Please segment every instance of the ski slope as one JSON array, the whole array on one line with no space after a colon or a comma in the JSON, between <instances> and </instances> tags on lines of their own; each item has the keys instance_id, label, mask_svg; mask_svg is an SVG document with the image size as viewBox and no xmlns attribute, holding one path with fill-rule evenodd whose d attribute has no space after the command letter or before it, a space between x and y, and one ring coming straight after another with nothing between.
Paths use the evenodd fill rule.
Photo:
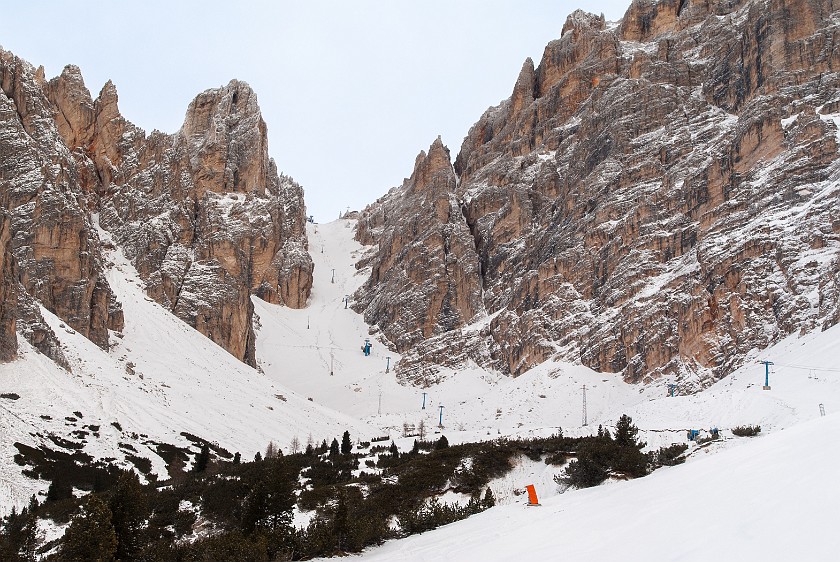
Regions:
<instances>
[{"instance_id":1,"label":"ski slope","mask_svg":"<svg viewBox=\"0 0 840 562\"><path fill-rule=\"evenodd\" d=\"M339 437L346 429L356 436L372 433L367 424L306 399L241 362L147 297L138 274L119 250L109 254L108 280L124 308L125 326L121 337L111 334L112 348L105 352L45 310L41 312L58 337L73 370L69 374L19 338L19 360L0 365L0 393L16 393L20 399L0 399L0 513L25 505L31 494L45 491L49 483L23 477L13 459L16 441L35 446L43 444L55 448L48 435L79 442L71 433L90 425L99 426L99 438L89 432L83 451L96 458L115 457L118 464L129 467L122 442L136 447L138 455L151 459L155 473L166 476L166 467L149 442L154 441L189 447L192 443L180 434L186 432L215 443L248 459L273 441L287 450L295 436L305 445L310 434L319 440Z\"/></svg>"},{"instance_id":2,"label":"ski slope","mask_svg":"<svg viewBox=\"0 0 840 562\"><path fill-rule=\"evenodd\" d=\"M840 487L836 480L836 467L840 461L840 447L835 436L840 432L840 414L833 414L759 438L743 439L740 445L685 465L661 469L646 477L632 481L571 492L542 500L540 507L529 507L521 503L498 506L468 519L422 534L384 544L352 559L368 561L446 561L479 560L486 562L515 560L612 561L626 562L735 560L742 561L791 560L836 560L840 547L840 535L836 531L836 513L840 498Z\"/></svg>"}]
</instances>

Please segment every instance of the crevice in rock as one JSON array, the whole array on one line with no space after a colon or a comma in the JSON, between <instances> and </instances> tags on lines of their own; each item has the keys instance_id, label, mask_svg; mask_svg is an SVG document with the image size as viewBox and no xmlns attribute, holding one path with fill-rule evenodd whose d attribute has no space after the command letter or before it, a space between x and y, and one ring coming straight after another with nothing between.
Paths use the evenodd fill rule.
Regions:
<instances>
[{"instance_id":1,"label":"crevice in rock","mask_svg":"<svg viewBox=\"0 0 840 562\"><path fill-rule=\"evenodd\" d=\"M486 275L486 260L480 251L480 238L476 224L470 221L468 214L467 207L463 202L459 202L459 208L461 212L461 215L473 239L473 248L478 259L479 273L478 271L482 295L482 304L483 302L483 295L485 287Z\"/></svg>"}]
</instances>

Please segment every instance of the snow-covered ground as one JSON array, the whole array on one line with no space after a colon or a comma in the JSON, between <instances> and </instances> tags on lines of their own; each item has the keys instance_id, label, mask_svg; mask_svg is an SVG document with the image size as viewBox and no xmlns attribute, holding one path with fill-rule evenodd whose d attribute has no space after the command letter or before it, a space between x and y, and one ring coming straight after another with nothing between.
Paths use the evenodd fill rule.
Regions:
<instances>
[{"instance_id":1,"label":"snow-covered ground","mask_svg":"<svg viewBox=\"0 0 840 562\"><path fill-rule=\"evenodd\" d=\"M644 388L624 383L618 376L550 360L514 380L476 367L449 372L440 384L422 388L400 386L393 370L400 360L343 300L363 284L367 272L354 268L366 249L353 240L353 220L306 226L316 273L309 307L297 311L255 299L258 370L248 368L145 296L137 273L119 252L112 253L109 280L125 310L125 330L109 352L102 351L45 311L73 367L70 375L21 341L20 360L0 366L0 393L19 393L19 400L0 399L0 512L25 503L32 492L45 490L47 483L24 479L12 461L15 440L34 445L46 442L48 432L64 437L88 424L100 425L100 438L87 437L86 453L123 459L118 443L129 440L163 472L163 462L142 442L155 441L189 445L180 432L195 434L249 458L272 440L287 452L294 436L305 445L310 435L318 442L340 436L346 428L356 440L388 435L403 449L410 448L414 438L401 438L403 425L425 423L430 437L441 430L452 443L510 436L544 436L562 429L566 435L590 434L601 424L611 427L622 413L630 414L651 448L684 441L687 429L719 427L727 439L690 456L686 466L663 470L641 480L560 495L551 478L557 469L524 459L509 476L491 483L500 505L486 513L454 526L467 537L450 545L450 527L384 547L372 555L386 559L509 558L534 548L536 559L554 558L548 551L585 559L589 542L616 546L619 538L639 534L651 552L649 559L704 559L716 551L714 532L728 537L744 512L737 504L741 497L722 484L707 491L704 487L734 462L757 468L753 456L776 464L761 483L787 473L794 459L779 454L792 435L826 432L840 421L830 417L819 420L821 403L828 414L840 411L840 368L834 362L840 351L840 327L787 339L770 349L752 353L740 370L697 395L667 397L667 380ZM801 490L802 483L784 484L785 493L774 499L771 485L752 497L758 519L747 518L742 534L762 553L763 535L752 521L772 519L771 529L801 510L786 490ZM731 438L728 428L745 424L762 425L762 437L749 442ZM534 482L546 506L529 510L522 506L521 488ZM763 358L774 362L769 391L764 390ZM815 451L812 466L838 459ZM582 385L586 385L587 425L582 420ZM370 358L360 351L366 337L374 343ZM588 559L610 559L611 549L594 552ZM753 490L746 477L736 490ZM825 473L816 471L811 482L818 483ZM614 539L605 529L621 527ZM772 546L781 533L765 542ZM678 511L683 519L666 515ZM687 506L683 516L678 500ZM446 555L433 549L447 547Z\"/></svg>"},{"instance_id":2,"label":"snow-covered ground","mask_svg":"<svg viewBox=\"0 0 840 562\"><path fill-rule=\"evenodd\" d=\"M305 445L310 434L319 439L338 437L347 429L354 435L367 435L374 432L366 423L313 402L242 363L148 298L142 288L142 280L120 252L111 253L108 279L124 309L125 325L122 338L112 335L112 348L106 353L44 309L42 313L60 340L73 372L69 374L19 338L19 359L0 366L0 392L20 395L16 400L0 398L0 514L26 504L31 494L45 491L49 483L26 479L13 461L15 442L56 447L48 438L49 434L76 441L71 432L80 430L89 432L83 451L97 458L114 457L127 467L119 443L128 443L153 462L153 471L166 475L164 461L154 453L152 440L188 447L191 442L179 434L183 431L215 443L248 459L272 441L288 450L295 435ZM88 425L98 426L99 437L94 436Z\"/></svg>"},{"instance_id":3,"label":"snow-covered ground","mask_svg":"<svg viewBox=\"0 0 840 562\"><path fill-rule=\"evenodd\" d=\"M358 558L371 561L432 561L481 560L487 562L513 560L615 561L804 560L836 560L840 547L840 535L836 531L836 514L840 496L835 466L840 462L840 448L835 437L840 431L840 413L794 426L761 438L743 438L740 445L681 466L665 468L638 480L571 492L543 500L540 507L528 507L522 502L499 506L460 522L371 549Z\"/></svg>"}]
</instances>

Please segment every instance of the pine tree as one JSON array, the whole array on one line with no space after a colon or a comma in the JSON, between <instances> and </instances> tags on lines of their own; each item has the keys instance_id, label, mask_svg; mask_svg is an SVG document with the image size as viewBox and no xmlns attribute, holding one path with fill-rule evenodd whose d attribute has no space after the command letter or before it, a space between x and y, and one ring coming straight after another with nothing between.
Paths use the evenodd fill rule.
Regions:
<instances>
[{"instance_id":1,"label":"pine tree","mask_svg":"<svg viewBox=\"0 0 840 562\"><path fill-rule=\"evenodd\" d=\"M109 495L108 504L111 514L111 520L117 540L116 558L123 561L135 559L139 554L143 544L143 533L149 513L148 502L138 478L134 472L127 471L122 473Z\"/></svg>"},{"instance_id":2,"label":"pine tree","mask_svg":"<svg viewBox=\"0 0 840 562\"><path fill-rule=\"evenodd\" d=\"M564 481L569 484L580 488L591 487L599 484L605 480L608 474L606 469L601 466L594 461L591 455L586 452L579 452L577 460L571 461L566 468L566 477L555 477L555 481Z\"/></svg>"},{"instance_id":3,"label":"pine tree","mask_svg":"<svg viewBox=\"0 0 840 562\"><path fill-rule=\"evenodd\" d=\"M347 503L347 488L341 487L338 492L338 496L336 508L333 520L333 532L336 539L336 546L339 551L343 551L346 546L346 539L349 528L349 512Z\"/></svg>"},{"instance_id":4,"label":"pine tree","mask_svg":"<svg viewBox=\"0 0 840 562\"><path fill-rule=\"evenodd\" d=\"M284 463L278 461L266 464L264 469L259 472L256 480L245 498L242 515L242 528L246 534L251 534L260 529L269 529L275 531L290 524L295 501L294 490L296 483L296 478Z\"/></svg>"},{"instance_id":5,"label":"pine tree","mask_svg":"<svg viewBox=\"0 0 840 562\"><path fill-rule=\"evenodd\" d=\"M292 454L296 454L299 452L300 446L300 441L296 434L292 439L291 444L291 448Z\"/></svg>"},{"instance_id":6,"label":"pine tree","mask_svg":"<svg viewBox=\"0 0 840 562\"><path fill-rule=\"evenodd\" d=\"M495 497L490 487L487 487L482 503L483 508L487 509L488 508L495 506L496 502Z\"/></svg>"},{"instance_id":7,"label":"pine tree","mask_svg":"<svg viewBox=\"0 0 840 562\"><path fill-rule=\"evenodd\" d=\"M449 447L448 439L443 435L441 435L441 436L435 444L435 449L437 450L444 449Z\"/></svg>"},{"instance_id":8,"label":"pine tree","mask_svg":"<svg viewBox=\"0 0 840 562\"><path fill-rule=\"evenodd\" d=\"M288 526L292 520L292 513L296 500L294 489L297 482L296 476L285 464L277 462L273 465L267 475L267 488L268 496L266 505L268 525L272 530Z\"/></svg>"},{"instance_id":9,"label":"pine tree","mask_svg":"<svg viewBox=\"0 0 840 562\"><path fill-rule=\"evenodd\" d=\"M117 551L117 537L112 522L112 514L107 504L95 494L90 494L88 498L82 513L73 518L62 540L59 552L59 560L78 561L87 560L105 562L114 562Z\"/></svg>"},{"instance_id":10,"label":"pine tree","mask_svg":"<svg viewBox=\"0 0 840 562\"><path fill-rule=\"evenodd\" d=\"M0 560L14 560L17 556L18 546L13 540L13 529L16 525L18 516L16 507L13 505L9 514L4 518L0 518Z\"/></svg>"},{"instance_id":11,"label":"pine tree","mask_svg":"<svg viewBox=\"0 0 840 562\"><path fill-rule=\"evenodd\" d=\"M241 456L239 452L236 452L233 459L233 463L234 465L238 465L241 464Z\"/></svg>"},{"instance_id":12,"label":"pine tree","mask_svg":"<svg viewBox=\"0 0 840 562\"><path fill-rule=\"evenodd\" d=\"M277 449L273 441L272 442L271 440L267 446L265 453L265 458L267 459L271 459L276 457L277 453Z\"/></svg>"},{"instance_id":13,"label":"pine tree","mask_svg":"<svg viewBox=\"0 0 840 562\"><path fill-rule=\"evenodd\" d=\"M318 452L319 454L323 454L327 452L329 449L325 439L324 439L319 447Z\"/></svg>"},{"instance_id":14,"label":"pine tree","mask_svg":"<svg viewBox=\"0 0 840 562\"><path fill-rule=\"evenodd\" d=\"M393 440L389 448L389 451L392 457L396 458L399 454L399 451Z\"/></svg>"},{"instance_id":15,"label":"pine tree","mask_svg":"<svg viewBox=\"0 0 840 562\"><path fill-rule=\"evenodd\" d=\"M199 454L196 459L195 463L193 467L193 472L197 473L201 473L205 471L208 465L210 456L209 449L209 444L205 442L202 446Z\"/></svg>"},{"instance_id":16,"label":"pine tree","mask_svg":"<svg viewBox=\"0 0 840 562\"><path fill-rule=\"evenodd\" d=\"M337 439L334 438L330 446L329 451L329 456L334 457L332 456L337 456L339 453L339 445Z\"/></svg>"},{"instance_id":17,"label":"pine tree","mask_svg":"<svg viewBox=\"0 0 840 562\"><path fill-rule=\"evenodd\" d=\"M632 424L632 418L625 414L623 414L616 424L615 437L615 443L620 446L643 448L646 444L637 442L636 437L638 433L638 428Z\"/></svg>"},{"instance_id":18,"label":"pine tree","mask_svg":"<svg viewBox=\"0 0 840 562\"><path fill-rule=\"evenodd\" d=\"M352 443L351 443L349 431L344 431L341 444L341 453L344 455L348 455L352 450Z\"/></svg>"},{"instance_id":19,"label":"pine tree","mask_svg":"<svg viewBox=\"0 0 840 562\"><path fill-rule=\"evenodd\" d=\"M310 442L306 447L304 454L305 456L310 457L314 456L315 452L314 451L313 446Z\"/></svg>"},{"instance_id":20,"label":"pine tree","mask_svg":"<svg viewBox=\"0 0 840 562\"><path fill-rule=\"evenodd\" d=\"M268 493L261 477L255 483L245 498L244 498L242 514L242 529L246 534L250 534L256 531L266 517L268 512Z\"/></svg>"},{"instance_id":21,"label":"pine tree","mask_svg":"<svg viewBox=\"0 0 840 562\"><path fill-rule=\"evenodd\" d=\"M0 532L0 559L4 560L33 562L36 560L35 553L38 540L36 511L38 506L37 501L33 495L28 508L24 507L18 515L14 507L6 519L5 524L1 527L3 532Z\"/></svg>"},{"instance_id":22,"label":"pine tree","mask_svg":"<svg viewBox=\"0 0 840 562\"><path fill-rule=\"evenodd\" d=\"M259 451L255 454L254 461L255 462L261 462L262 460L262 456L260 452Z\"/></svg>"}]
</instances>

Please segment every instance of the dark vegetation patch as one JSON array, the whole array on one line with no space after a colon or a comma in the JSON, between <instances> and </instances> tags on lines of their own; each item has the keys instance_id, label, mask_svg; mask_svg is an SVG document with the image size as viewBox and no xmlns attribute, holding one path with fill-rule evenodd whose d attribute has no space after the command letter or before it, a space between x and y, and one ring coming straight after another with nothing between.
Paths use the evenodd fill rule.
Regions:
<instances>
[{"instance_id":1,"label":"dark vegetation patch","mask_svg":"<svg viewBox=\"0 0 840 562\"><path fill-rule=\"evenodd\" d=\"M181 432L180 435L184 437L194 445L200 449L206 444L215 454L224 459L232 459L234 455L224 448L213 442L211 442L194 435L187 432Z\"/></svg>"},{"instance_id":2,"label":"dark vegetation patch","mask_svg":"<svg viewBox=\"0 0 840 562\"><path fill-rule=\"evenodd\" d=\"M662 447L651 455L651 462L655 467L668 466L673 466L685 462L685 458L682 454L688 449L688 445L684 444L673 444L670 446Z\"/></svg>"},{"instance_id":3,"label":"dark vegetation patch","mask_svg":"<svg viewBox=\"0 0 840 562\"><path fill-rule=\"evenodd\" d=\"M87 437L89 433L87 431L81 430L75 430L71 432L71 435L77 439L81 440L85 440Z\"/></svg>"},{"instance_id":4,"label":"dark vegetation patch","mask_svg":"<svg viewBox=\"0 0 840 562\"><path fill-rule=\"evenodd\" d=\"M149 476L150 485L141 485L135 474L101 463L78 451L66 452L15 444L20 452L15 458L29 476L51 480L47 501L28 510L28 518L53 516L72 523L58 546L58 559L102 559L195 561L202 560L297 560L352 553L393 538L424 532L482 511L496 503L487 483L508 473L519 456L559 465L568 463L563 483L576 486L594 485L608 477L630 478L643 475L657 467L681 462L685 446L673 446L645 455L630 419L621 418L614 436L602 429L595 437L567 438L560 431L552 437L450 445L444 436L434 441L416 441L411 451L401 452L393 443L371 447L379 453L376 460L337 445L308 446L305 452L283 456L273 445L252 462L242 462L238 452L233 463L219 455L211 443L192 435L183 434L201 453L168 444L148 442L170 467L170 479L157 482L151 476L152 462L137 455L126 456L139 472ZM9 529L23 520L6 517L0 529L0 548L17 548L21 543L9 544ZM291 525L293 508L315 512L309 526L300 530ZM449 490L465 494L471 498L465 506L443 504L436 498ZM73 487L93 492L83 499L73 498ZM197 521L203 521L199 538L182 539L192 534ZM112 545L107 553L90 550L93 545ZM183 470L192 455L196 458L189 472ZM365 471L358 471L363 458Z\"/></svg>"},{"instance_id":5,"label":"dark vegetation patch","mask_svg":"<svg viewBox=\"0 0 840 562\"><path fill-rule=\"evenodd\" d=\"M58 520L78 506L72 496L73 487L88 492L97 492L107 490L115 481L121 469L102 461L95 461L88 455L80 451L67 452L42 446L36 448L20 443L14 443L18 451L13 460L23 468L22 473L31 478L51 481L47 505L63 502L59 505L50 508L49 515Z\"/></svg>"},{"instance_id":6,"label":"dark vegetation patch","mask_svg":"<svg viewBox=\"0 0 840 562\"><path fill-rule=\"evenodd\" d=\"M172 476L183 473L186 464L190 457L191 450L165 443L158 443L150 442L149 445L153 445L158 456L162 458L166 464L168 473Z\"/></svg>"},{"instance_id":7,"label":"dark vegetation patch","mask_svg":"<svg viewBox=\"0 0 840 562\"><path fill-rule=\"evenodd\" d=\"M84 448L84 444L74 442L53 434L48 434L46 437L56 445L62 448L70 450L80 450Z\"/></svg>"},{"instance_id":8,"label":"dark vegetation patch","mask_svg":"<svg viewBox=\"0 0 840 562\"><path fill-rule=\"evenodd\" d=\"M141 473L148 479L153 477L152 470L152 462L150 459L130 454L126 454L125 458L133 464L138 470Z\"/></svg>"},{"instance_id":9,"label":"dark vegetation patch","mask_svg":"<svg viewBox=\"0 0 840 562\"><path fill-rule=\"evenodd\" d=\"M735 426L732 430L733 435L741 437L751 437L756 435L761 432L761 427L758 425L748 425L744 426Z\"/></svg>"},{"instance_id":10,"label":"dark vegetation patch","mask_svg":"<svg viewBox=\"0 0 840 562\"><path fill-rule=\"evenodd\" d=\"M0 398L5 399L14 400L18 400L21 396L16 393L2 393L1 395L0 393Z\"/></svg>"}]
</instances>

